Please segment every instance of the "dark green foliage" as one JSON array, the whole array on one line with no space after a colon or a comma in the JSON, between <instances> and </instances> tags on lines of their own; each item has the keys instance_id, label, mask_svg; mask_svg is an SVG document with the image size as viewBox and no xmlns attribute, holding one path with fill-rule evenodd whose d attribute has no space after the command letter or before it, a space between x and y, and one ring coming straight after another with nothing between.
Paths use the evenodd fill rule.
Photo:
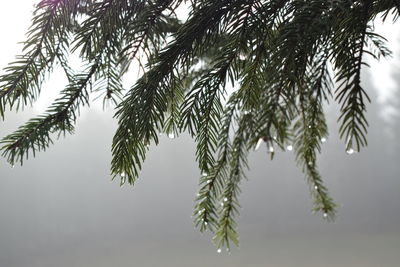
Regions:
<instances>
[{"instance_id":1,"label":"dark green foliage","mask_svg":"<svg viewBox=\"0 0 400 267\"><path fill-rule=\"evenodd\" d=\"M400 9L400 0L369 0L361 1L339 0L191 0L42 0L37 6L22 54L7 67L0 79L0 114L4 119L7 109L19 109L37 99L44 77L56 66L61 66L70 82L46 113L29 121L15 132L2 139L2 155L12 164L23 161L29 153L44 150L52 143L54 136L72 132L81 106L89 104L91 94L116 104L118 127L113 140L112 149L111 175L122 183L133 184L138 177L150 143L158 144L160 132L175 137L186 130L197 142L196 156L201 174L200 189L195 201L194 220L201 231L210 230L215 234L214 240L218 248L238 243L237 227L234 220L239 212L240 183L245 176L248 151L265 143L272 158L280 150L295 150L297 162L305 174L313 201L313 210L321 213L325 219L333 219L336 207L328 193L317 167L317 156L328 133L323 107L332 99L341 105L340 134L346 145L346 150L357 151L367 144L367 123L365 113L370 99L361 85L361 69L365 64L365 55L371 55L376 59L390 55L383 38L374 29L373 23L376 19L385 21L389 16L397 20ZM144 73L130 89L125 91L122 86L122 79L132 63L138 63ZM69 53L79 53L87 68L76 75L68 63ZM177 9L183 5L189 8L190 14L186 21L180 21L176 15Z\"/></svg>"}]
</instances>

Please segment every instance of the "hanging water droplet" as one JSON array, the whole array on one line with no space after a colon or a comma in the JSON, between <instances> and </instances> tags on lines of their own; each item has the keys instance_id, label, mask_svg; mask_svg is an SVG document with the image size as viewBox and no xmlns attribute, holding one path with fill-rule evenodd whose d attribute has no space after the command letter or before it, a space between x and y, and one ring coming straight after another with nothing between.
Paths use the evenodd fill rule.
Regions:
<instances>
[{"instance_id":1,"label":"hanging water droplet","mask_svg":"<svg viewBox=\"0 0 400 267\"><path fill-rule=\"evenodd\" d=\"M328 214L327 213L323 213L323 217L326 218L328 217Z\"/></svg>"},{"instance_id":2,"label":"hanging water droplet","mask_svg":"<svg viewBox=\"0 0 400 267\"><path fill-rule=\"evenodd\" d=\"M224 206L224 204L225 203L221 202L221 206Z\"/></svg>"},{"instance_id":3,"label":"hanging water droplet","mask_svg":"<svg viewBox=\"0 0 400 267\"><path fill-rule=\"evenodd\" d=\"M313 162L311 161L309 161L308 164L309 166L313 166Z\"/></svg>"},{"instance_id":4,"label":"hanging water droplet","mask_svg":"<svg viewBox=\"0 0 400 267\"><path fill-rule=\"evenodd\" d=\"M270 153L274 152L274 149L271 145L268 149L269 154Z\"/></svg>"},{"instance_id":5,"label":"hanging water droplet","mask_svg":"<svg viewBox=\"0 0 400 267\"><path fill-rule=\"evenodd\" d=\"M313 187L315 188L313 189L318 190L318 186L317 185Z\"/></svg>"},{"instance_id":6,"label":"hanging water droplet","mask_svg":"<svg viewBox=\"0 0 400 267\"><path fill-rule=\"evenodd\" d=\"M352 148L348 148L350 149L346 150L346 153L351 155L351 154L355 153L355 150Z\"/></svg>"},{"instance_id":7,"label":"hanging water droplet","mask_svg":"<svg viewBox=\"0 0 400 267\"><path fill-rule=\"evenodd\" d=\"M208 222L206 220L204 223L206 227L208 223Z\"/></svg>"},{"instance_id":8,"label":"hanging water droplet","mask_svg":"<svg viewBox=\"0 0 400 267\"><path fill-rule=\"evenodd\" d=\"M321 140L322 143L326 142L328 140L324 137L322 137Z\"/></svg>"},{"instance_id":9,"label":"hanging water droplet","mask_svg":"<svg viewBox=\"0 0 400 267\"><path fill-rule=\"evenodd\" d=\"M206 172L202 172L201 176L202 175L203 176L207 176L209 174Z\"/></svg>"},{"instance_id":10,"label":"hanging water droplet","mask_svg":"<svg viewBox=\"0 0 400 267\"><path fill-rule=\"evenodd\" d=\"M175 138L175 134L172 132L168 134L168 136L170 139L174 139Z\"/></svg>"},{"instance_id":11,"label":"hanging water droplet","mask_svg":"<svg viewBox=\"0 0 400 267\"><path fill-rule=\"evenodd\" d=\"M288 151L292 151L293 150L293 146L292 145L288 145L287 148Z\"/></svg>"},{"instance_id":12,"label":"hanging water droplet","mask_svg":"<svg viewBox=\"0 0 400 267\"><path fill-rule=\"evenodd\" d=\"M311 129L312 127L313 126L309 125L308 128Z\"/></svg>"},{"instance_id":13,"label":"hanging water droplet","mask_svg":"<svg viewBox=\"0 0 400 267\"><path fill-rule=\"evenodd\" d=\"M121 172L120 176L123 177L125 177L125 172Z\"/></svg>"},{"instance_id":14,"label":"hanging water droplet","mask_svg":"<svg viewBox=\"0 0 400 267\"><path fill-rule=\"evenodd\" d=\"M197 197L201 196L200 195L200 193L197 193Z\"/></svg>"},{"instance_id":15,"label":"hanging water droplet","mask_svg":"<svg viewBox=\"0 0 400 267\"><path fill-rule=\"evenodd\" d=\"M217 253L221 253L222 251L222 249L220 247L217 251Z\"/></svg>"},{"instance_id":16,"label":"hanging water droplet","mask_svg":"<svg viewBox=\"0 0 400 267\"><path fill-rule=\"evenodd\" d=\"M225 197L224 200L224 202L227 202L228 200L229 199Z\"/></svg>"},{"instance_id":17,"label":"hanging water droplet","mask_svg":"<svg viewBox=\"0 0 400 267\"><path fill-rule=\"evenodd\" d=\"M212 181L209 179L208 178L207 183L210 183Z\"/></svg>"},{"instance_id":18,"label":"hanging water droplet","mask_svg":"<svg viewBox=\"0 0 400 267\"><path fill-rule=\"evenodd\" d=\"M257 143L255 149L256 150L258 150L264 140L262 139L264 138L260 138Z\"/></svg>"}]
</instances>

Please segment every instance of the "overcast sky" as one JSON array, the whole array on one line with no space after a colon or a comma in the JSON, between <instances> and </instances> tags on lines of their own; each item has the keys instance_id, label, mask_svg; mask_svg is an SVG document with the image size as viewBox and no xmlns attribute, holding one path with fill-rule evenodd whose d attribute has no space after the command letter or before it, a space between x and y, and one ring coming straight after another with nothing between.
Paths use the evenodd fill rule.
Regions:
<instances>
[{"instance_id":1,"label":"overcast sky","mask_svg":"<svg viewBox=\"0 0 400 267\"><path fill-rule=\"evenodd\" d=\"M151 147L140 178L134 187L127 186L120 188L118 182L111 182L109 172L111 139L116 128L112 109L101 110L101 100L91 109L84 109L78 121L75 135L60 139L47 151L27 161L24 165L12 168L0 157L0 267L45 267L168 266L288 266L305 267L338 266L365 267L380 266L395 267L400 261L400 146L396 138L400 135L399 113L400 85L398 25L381 29L390 40L395 53L393 59L372 65L372 69L363 73L363 84L374 101L368 108L369 128L369 146L360 153L352 155L345 154L343 142L338 139L336 120L338 113L336 105L328 108L330 135L319 161L321 171L332 196L340 206L337 220L333 223L326 223L317 215L311 215L311 203L304 177L295 165L293 152L278 153L272 163L267 156L266 149L262 148L250 155L249 181L243 181L240 201L243 208L238 219L241 247L229 253L217 254L208 234L201 234L194 228L191 217L194 197L196 193L199 173L196 167L193 141L185 135L173 140L163 137L158 147ZM24 39L34 1L3 1L0 11L0 68L4 67L21 51L16 43ZM33 116L40 114L51 102L66 82L62 76L56 72L44 88L42 96L34 107L18 113L7 112L5 121L0 121L0 137L10 133Z\"/></svg>"}]
</instances>

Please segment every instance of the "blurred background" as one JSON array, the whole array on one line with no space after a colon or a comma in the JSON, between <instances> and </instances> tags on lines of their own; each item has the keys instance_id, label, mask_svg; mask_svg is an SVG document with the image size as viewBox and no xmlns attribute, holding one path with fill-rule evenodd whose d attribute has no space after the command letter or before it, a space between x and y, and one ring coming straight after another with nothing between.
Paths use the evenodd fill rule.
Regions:
<instances>
[{"instance_id":1,"label":"blurred background","mask_svg":"<svg viewBox=\"0 0 400 267\"><path fill-rule=\"evenodd\" d=\"M59 139L46 151L13 168L0 157L0 267L40 267L173 266L294 266L298 267L345 266L357 267L382 266L392 267L399 266L400 258L400 132L400 38L398 26L389 24L375 26L387 38L394 53L393 58L373 63L363 74L364 86L374 102L368 106L369 132L369 146L358 153L350 155L345 153L344 143L337 136L338 106L327 106L330 134L319 160L320 170L332 196L339 205L337 220L332 223L325 222L320 215L311 215L311 201L304 177L295 164L293 152L279 152L271 162L264 146L249 156L250 169L247 173L248 181L243 181L241 199L242 211L238 220L241 248L219 254L211 242L211 234L200 234L194 227L191 216L198 184L199 172L196 167L193 142L187 134L174 139L161 137L161 145L151 147L140 178L134 186L119 187L118 181L110 182L111 141L116 127L112 108L102 109L101 98L91 108L82 110L74 135ZM4 68L20 52L21 46L16 43L22 41L30 23L31 13L35 0L23 1L3 1L0 11L0 67ZM0 121L0 137L5 136L32 117L42 113L65 84L64 76L56 71L45 85L42 96L34 106L18 113L7 112L5 121Z\"/></svg>"}]
</instances>

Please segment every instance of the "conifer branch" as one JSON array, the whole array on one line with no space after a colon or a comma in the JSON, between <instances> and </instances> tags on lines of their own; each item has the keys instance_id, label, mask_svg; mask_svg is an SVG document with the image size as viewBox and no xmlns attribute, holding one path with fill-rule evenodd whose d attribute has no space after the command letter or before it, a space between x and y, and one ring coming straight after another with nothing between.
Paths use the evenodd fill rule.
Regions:
<instances>
[{"instance_id":1,"label":"conifer branch","mask_svg":"<svg viewBox=\"0 0 400 267\"><path fill-rule=\"evenodd\" d=\"M50 69L52 64L57 57L58 51L57 47L63 46L68 40L65 36L67 36L71 26L72 17L75 13L75 8L77 4L76 0L66 2L66 0L58 0L52 1L46 0L42 0L37 6L35 11L32 25L28 33L27 41L25 41L23 51L28 51L23 55L18 57L18 60L12 63L5 69L6 73L0 77L0 116L4 118L4 111L7 104L11 109L18 100L18 107L31 103L36 99L40 91L40 87L45 72Z\"/></svg>"},{"instance_id":2,"label":"conifer branch","mask_svg":"<svg viewBox=\"0 0 400 267\"><path fill-rule=\"evenodd\" d=\"M219 200L221 207L219 213L219 217L215 234L213 239L216 245L219 248L226 246L229 250L230 246L230 242L233 242L237 247L239 244L238 235L234 219L239 213L238 195L240 194L240 188L239 186L241 181L245 176L243 168L247 167L247 153L248 149L247 140L247 132L249 129L249 121L251 121L251 115L247 114L238 118L238 128L235 134L235 137L233 141L229 163L229 175L224 185L223 191Z\"/></svg>"},{"instance_id":3,"label":"conifer branch","mask_svg":"<svg viewBox=\"0 0 400 267\"><path fill-rule=\"evenodd\" d=\"M315 91L313 92L307 91L304 95L300 97L300 102L301 114L294 126L295 136L295 140L294 147L296 151L296 158L307 178L314 204L313 210L317 212L322 212L324 218L334 219L335 213L335 208L336 206L328 193L327 189L324 185L320 175L317 169L317 152L321 152L321 148L322 140L326 139L327 135L327 128L321 104L318 102L317 97L313 95Z\"/></svg>"},{"instance_id":4,"label":"conifer branch","mask_svg":"<svg viewBox=\"0 0 400 267\"><path fill-rule=\"evenodd\" d=\"M219 150L217 159L210 170L209 173L203 172L200 181L200 189L196 198L196 203L194 211L195 222L196 226L200 226L200 231L205 231L208 227L213 232L217 226L218 207L218 202L224 186L227 180L229 168L228 167L230 159L231 147L231 143L230 136L233 129L233 124L237 115L240 98L237 93L233 93L230 97L225 109L222 120L222 125L219 132L218 145Z\"/></svg>"},{"instance_id":5,"label":"conifer branch","mask_svg":"<svg viewBox=\"0 0 400 267\"><path fill-rule=\"evenodd\" d=\"M13 165L17 162L23 163L24 157L28 158L30 149L35 156L36 151L45 150L53 142L50 135L56 132L65 134L66 132L73 133L74 126L80 106L88 103L88 94L86 90L87 86L99 65L95 63L90 69L87 75L79 75L75 77L76 81L67 86L63 91L60 98L51 106L45 114L39 117L32 119L22 126L15 132L3 138L0 143L2 144L2 156L6 157L9 163Z\"/></svg>"},{"instance_id":6,"label":"conifer branch","mask_svg":"<svg viewBox=\"0 0 400 267\"><path fill-rule=\"evenodd\" d=\"M336 208L317 168L317 156L328 133L323 109L334 91L336 100L341 106L339 135L346 140L346 149L352 152L367 144L366 136L368 123L365 117L368 95L361 85L361 70L365 64L365 54L377 59L391 55L385 40L373 26L373 21L378 18L385 22L390 14L395 22L399 18L400 4L398 0L335 1L317 0L194 0L190 1L178 0L42 0L37 7L22 55L8 67L0 78L0 116L4 117L5 108L22 107L38 98L43 77L59 64L68 79L68 84L59 97L42 116L32 119L2 140L2 154L10 163L21 162L31 153L47 149L55 132L59 135L72 132L81 107L88 104L91 93L104 97L103 104L110 100L117 105L115 116L119 123L112 144L111 176L120 180L121 185L128 182L132 185L139 175L150 144L158 144L160 132L174 137L185 131L192 135L197 143L196 156L201 174L199 193L195 200L194 221L201 231L212 230L218 249L238 243L237 229L235 219L238 213L238 197L249 150L265 143L272 158L279 149L295 150L297 162L302 169L309 184L315 211L322 212L327 219L333 219ZM144 73L124 95L122 84L123 76L135 59ZM70 53L78 53L88 67L83 73L76 75L69 65L68 58ZM188 19L180 23L176 12L185 2L190 8ZM228 82L235 88L230 96L227 92ZM331 75L340 86L334 88Z\"/></svg>"},{"instance_id":7,"label":"conifer branch","mask_svg":"<svg viewBox=\"0 0 400 267\"><path fill-rule=\"evenodd\" d=\"M346 139L346 150L354 150L359 151L361 146L365 146L367 142L366 136L368 123L365 117L366 108L364 99L370 100L367 94L361 86L361 67L366 64L363 61L363 57L367 31L370 13L370 0L364 3L352 4L354 12L359 12L362 19L359 23L357 28L350 30L351 24L345 25L348 32L344 33L343 29L339 35L341 39L340 48L344 53L340 53L335 60L335 65L339 70L336 79L340 85L336 91L336 99L341 104L341 114L339 118L341 122L341 126L339 130L340 137ZM361 7L357 10L354 5ZM348 47L343 48L344 45Z\"/></svg>"}]
</instances>

